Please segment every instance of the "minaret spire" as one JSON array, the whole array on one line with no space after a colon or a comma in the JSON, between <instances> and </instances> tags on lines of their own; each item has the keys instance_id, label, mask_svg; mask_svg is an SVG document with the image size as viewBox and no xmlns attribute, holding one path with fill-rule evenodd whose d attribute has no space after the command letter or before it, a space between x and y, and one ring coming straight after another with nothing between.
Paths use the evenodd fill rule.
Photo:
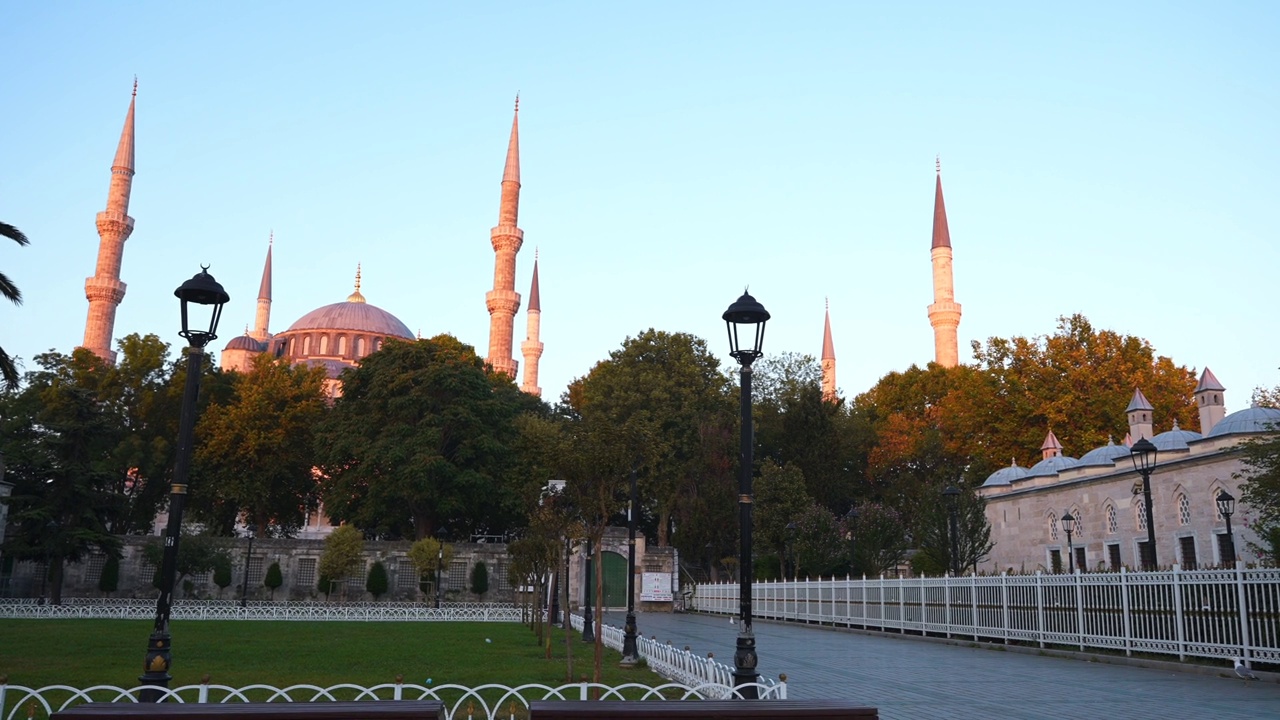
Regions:
<instances>
[{"instance_id":1,"label":"minaret spire","mask_svg":"<svg viewBox=\"0 0 1280 720\"><path fill-rule=\"evenodd\" d=\"M96 221L100 243L94 276L86 279L85 291L89 306L83 346L106 361L114 363L116 354L111 348L113 339L116 310L126 294L126 284L120 280L123 248L134 227L134 218L127 216L135 167L134 148L135 138L134 127L137 81L135 77L133 93L111 170L111 179L106 210L97 214Z\"/></svg>"},{"instance_id":2,"label":"minaret spire","mask_svg":"<svg viewBox=\"0 0 1280 720\"><path fill-rule=\"evenodd\" d=\"M269 329L269 322L272 297L272 254L274 234L272 230L269 236L269 245L260 286L255 317L254 330L248 335L261 342L266 342L271 336Z\"/></svg>"},{"instance_id":3,"label":"minaret spire","mask_svg":"<svg viewBox=\"0 0 1280 720\"><path fill-rule=\"evenodd\" d=\"M826 303L825 321L821 362L822 378L822 393L824 401L833 402L837 401L836 386L836 359L832 337L828 299Z\"/></svg>"},{"instance_id":4,"label":"minaret spire","mask_svg":"<svg viewBox=\"0 0 1280 720\"><path fill-rule=\"evenodd\" d=\"M961 305L955 302L952 263L952 250L941 181L939 156L936 161L935 203L931 257L932 262L934 302L928 308L928 317L935 334L935 362L944 367L956 367L959 358L957 328L961 317Z\"/></svg>"},{"instance_id":5,"label":"minaret spire","mask_svg":"<svg viewBox=\"0 0 1280 720\"><path fill-rule=\"evenodd\" d=\"M513 356L513 340L514 318L520 306L521 297L515 290L516 257L523 241L523 232L518 226L520 182L518 124L518 95L516 104L502 181L499 218L498 225L491 229L491 243L495 252L495 269L493 289L486 294L486 304L491 320L487 361L496 371L504 373L514 380L517 375L518 363Z\"/></svg>"},{"instance_id":6,"label":"minaret spire","mask_svg":"<svg viewBox=\"0 0 1280 720\"><path fill-rule=\"evenodd\" d=\"M520 390L541 398L541 389L538 385L539 360L543 352L544 346L540 339L540 299L537 251L535 249L535 261L527 311L527 339L520 345L525 364L523 381Z\"/></svg>"}]
</instances>

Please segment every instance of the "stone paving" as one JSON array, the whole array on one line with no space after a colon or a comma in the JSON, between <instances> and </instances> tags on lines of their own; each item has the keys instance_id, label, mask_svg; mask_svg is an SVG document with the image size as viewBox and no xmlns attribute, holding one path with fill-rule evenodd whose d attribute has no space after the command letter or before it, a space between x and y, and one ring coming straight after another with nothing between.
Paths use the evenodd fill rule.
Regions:
<instances>
[{"instance_id":1,"label":"stone paving","mask_svg":"<svg viewBox=\"0 0 1280 720\"><path fill-rule=\"evenodd\" d=\"M803 625L755 621L754 626L762 675L788 675L788 694L793 699L848 698L876 708L884 720L951 719L1085 720L1091 718L1174 720L1197 717L1218 720L1280 719L1280 684L1264 681L1248 683L1230 678L960 646L907 637L882 637ZM712 651L716 658L731 666L737 629L722 615L640 613L636 622L641 633L703 655ZM607 623L622 626L624 613L610 612L606 616Z\"/></svg>"}]
</instances>

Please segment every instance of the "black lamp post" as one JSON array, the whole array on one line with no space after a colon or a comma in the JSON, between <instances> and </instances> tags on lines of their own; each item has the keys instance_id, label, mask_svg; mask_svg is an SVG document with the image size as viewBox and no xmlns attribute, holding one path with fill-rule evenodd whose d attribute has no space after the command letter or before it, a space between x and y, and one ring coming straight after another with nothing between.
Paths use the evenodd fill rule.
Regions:
<instances>
[{"instance_id":1,"label":"black lamp post","mask_svg":"<svg viewBox=\"0 0 1280 720\"><path fill-rule=\"evenodd\" d=\"M229 302L229 296L203 266L202 271L181 285L173 294L181 300L182 337L188 340L186 378L180 420L178 443L170 497L169 511L161 570L161 584L153 630L149 638L144 663L144 673L138 680L144 685L157 686L155 690L143 691L141 699L145 702L158 702L162 694L160 688L167 688L171 678L168 671L171 666L169 622L183 510L187 492L187 482L193 447L193 434L204 350L206 344L217 338L216 331L224 303ZM210 306L212 311L207 330L190 329L188 308L189 304Z\"/></svg>"},{"instance_id":2,"label":"black lamp post","mask_svg":"<svg viewBox=\"0 0 1280 720\"><path fill-rule=\"evenodd\" d=\"M1148 539L1144 549L1146 556L1143 560L1143 567L1147 570L1155 570L1157 566L1157 556L1155 542L1155 533L1152 503L1150 478L1157 461L1157 447L1150 441L1144 437L1135 442L1131 448L1131 458L1134 468L1141 476L1141 490L1144 501L1144 508Z\"/></svg>"},{"instance_id":3,"label":"black lamp post","mask_svg":"<svg viewBox=\"0 0 1280 720\"><path fill-rule=\"evenodd\" d=\"M250 523L246 528L248 540L242 590L242 598L240 604L241 608L247 608L247 595L252 554L252 548L256 527Z\"/></svg>"},{"instance_id":4,"label":"black lamp post","mask_svg":"<svg viewBox=\"0 0 1280 720\"><path fill-rule=\"evenodd\" d=\"M624 627L624 638L621 665L625 667L635 666L639 662L637 643L637 627L634 604L634 597L637 508L637 474L635 468L632 468L630 478L630 499L628 509L628 529L629 533L628 550L627 613Z\"/></svg>"},{"instance_id":5,"label":"black lamp post","mask_svg":"<svg viewBox=\"0 0 1280 720\"><path fill-rule=\"evenodd\" d=\"M783 569L783 580L795 580L796 572L794 552L794 543L797 530L797 526L795 522L789 522L785 529L786 534Z\"/></svg>"},{"instance_id":6,"label":"black lamp post","mask_svg":"<svg viewBox=\"0 0 1280 720\"><path fill-rule=\"evenodd\" d=\"M53 604L48 596L53 593L46 593L47 583L51 580L53 567L52 562L57 541L57 537L60 526L56 520L49 520L45 526L47 537L45 548L45 562L41 578L40 604Z\"/></svg>"},{"instance_id":7,"label":"black lamp post","mask_svg":"<svg viewBox=\"0 0 1280 720\"><path fill-rule=\"evenodd\" d=\"M592 541L589 536L586 541L586 548L584 582L584 600L582 642L594 642L594 623L592 593Z\"/></svg>"},{"instance_id":8,"label":"black lamp post","mask_svg":"<svg viewBox=\"0 0 1280 720\"><path fill-rule=\"evenodd\" d=\"M746 292L722 314L727 327L732 357L740 363L741 403L741 442L739 486L740 542L739 552L740 614L735 654L734 681L744 699L758 699L758 659L752 625L752 504L753 440L751 384L753 362L762 356L762 346L766 322L770 317L768 311ZM754 336L750 346L742 347L739 341L740 326L753 332Z\"/></svg>"},{"instance_id":9,"label":"black lamp post","mask_svg":"<svg viewBox=\"0 0 1280 720\"><path fill-rule=\"evenodd\" d=\"M1067 549L1069 573L1074 575L1074 554L1072 546L1072 536L1076 526L1076 519L1069 511L1062 516L1061 520L1062 526L1067 536Z\"/></svg>"},{"instance_id":10,"label":"black lamp post","mask_svg":"<svg viewBox=\"0 0 1280 720\"><path fill-rule=\"evenodd\" d=\"M957 504L960 490L954 486L947 486L942 493L948 507L948 530L950 549L950 570L953 577L959 577L959 557L958 542L959 538Z\"/></svg>"},{"instance_id":11,"label":"black lamp post","mask_svg":"<svg viewBox=\"0 0 1280 720\"><path fill-rule=\"evenodd\" d=\"M1231 523L1231 518L1234 513L1235 503L1235 498L1224 490L1220 490L1215 499L1219 513L1224 518L1226 527L1226 545L1222 559L1224 565L1234 565L1236 559L1235 555L1234 540Z\"/></svg>"},{"instance_id":12,"label":"black lamp post","mask_svg":"<svg viewBox=\"0 0 1280 720\"><path fill-rule=\"evenodd\" d=\"M855 506L852 506L845 517L846 523L846 539L849 543L850 563L850 576L856 573L856 551L855 542L856 540L854 528L859 517L859 514Z\"/></svg>"}]
</instances>

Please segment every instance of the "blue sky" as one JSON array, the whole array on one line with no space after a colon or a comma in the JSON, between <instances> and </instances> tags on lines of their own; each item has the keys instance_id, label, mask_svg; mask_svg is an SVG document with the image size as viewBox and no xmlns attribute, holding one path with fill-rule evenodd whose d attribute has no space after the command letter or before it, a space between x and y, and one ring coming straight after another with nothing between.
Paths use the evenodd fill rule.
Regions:
<instances>
[{"instance_id":1,"label":"blue sky","mask_svg":"<svg viewBox=\"0 0 1280 720\"><path fill-rule=\"evenodd\" d=\"M745 286L772 312L765 351L820 353L824 300L829 297L842 392L862 393L884 374L932 359L930 251L935 155L940 154L953 244L963 359L970 339L1051 333L1058 315L1082 312L1097 326L1147 338L1162 355L1198 369L1208 365L1228 389L1229 410L1245 407L1252 387L1280 385L1274 285L1280 254L1274 237L1279 9L1271 3L713 3L256 3L27 3L0 9L0 88L9 110L0 117L0 216L28 233L32 246L0 245L0 264L25 292L25 305L0 307L0 343L23 358L80 344L87 307L82 288L98 252L94 215L105 207L110 164L137 74L137 169L130 212L138 224L125 249L122 278L129 286L114 333L153 332L178 345L175 287L206 263L232 296L223 325L228 340L250 322L269 231L275 230L274 332L316 307L344 299L362 262L365 296L426 336L447 331L486 352L493 257L487 233L497 220L499 185L515 93L521 92L522 204L517 290L527 295L535 247L541 251L544 398L552 399L628 336L650 327L697 334L727 358L721 313Z\"/></svg>"}]
</instances>

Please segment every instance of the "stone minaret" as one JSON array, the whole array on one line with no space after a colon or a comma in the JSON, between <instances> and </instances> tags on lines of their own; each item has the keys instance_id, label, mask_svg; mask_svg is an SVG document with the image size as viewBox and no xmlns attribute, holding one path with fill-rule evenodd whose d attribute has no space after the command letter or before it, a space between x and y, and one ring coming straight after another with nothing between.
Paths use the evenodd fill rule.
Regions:
<instances>
[{"instance_id":1,"label":"stone minaret","mask_svg":"<svg viewBox=\"0 0 1280 720\"><path fill-rule=\"evenodd\" d=\"M1200 431L1202 435L1207 435L1217 423L1223 419L1225 415L1224 395L1225 389L1210 370L1206 367L1194 392L1199 410Z\"/></svg>"},{"instance_id":2,"label":"stone minaret","mask_svg":"<svg viewBox=\"0 0 1280 720\"><path fill-rule=\"evenodd\" d=\"M261 282L256 311L254 329L249 335L260 342L266 342L272 336L269 332L269 321L272 298L272 259L273 231L269 239L269 246Z\"/></svg>"},{"instance_id":3,"label":"stone minaret","mask_svg":"<svg viewBox=\"0 0 1280 720\"><path fill-rule=\"evenodd\" d=\"M821 362L822 378L822 391L823 399L828 402L833 402L837 401L836 380L836 362L829 317L829 300L826 311Z\"/></svg>"},{"instance_id":4,"label":"stone minaret","mask_svg":"<svg viewBox=\"0 0 1280 720\"><path fill-rule=\"evenodd\" d=\"M137 84L135 79L133 93L113 164L107 207L95 217L100 243L94 276L86 279L85 290L89 306L83 346L108 362L114 363L116 353L111 349L116 311L126 292L126 284L120 280L120 275L124 243L130 236L134 226L134 218L127 216L134 168L134 118Z\"/></svg>"},{"instance_id":5,"label":"stone minaret","mask_svg":"<svg viewBox=\"0 0 1280 720\"><path fill-rule=\"evenodd\" d=\"M928 317L935 334L935 362L944 367L955 367L958 363L958 343L957 330L961 315L961 305L955 302L952 263L952 253L940 175L940 159L937 164L937 172L931 258L932 262L934 303L928 307Z\"/></svg>"},{"instance_id":6,"label":"stone minaret","mask_svg":"<svg viewBox=\"0 0 1280 720\"><path fill-rule=\"evenodd\" d=\"M516 257L523 241L523 231L517 226L520 185L518 128L518 95L501 187L500 213L498 226L491 229L491 242L496 255L493 289L486 294L486 305L491 318L488 355L486 360L496 371L504 373L514 380L517 376L518 363L513 356L513 340L514 318L520 306L521 297L515 290Z\"/></svg>"},{"instance_id":7,"label":"stone minaret","mask_svg":"<svg viewBox=\"0 0 1280 720\"><path fill-rule=\"evenodd\" d=\"M525 364L523 381L521 385L521 391L541 397L541 389L538 385L538 362L543 352L544 346L540 339L540 300L537 256L535 253L535 262L527 312L527 339L520 345Z\"/></svg>"},{"instance_id":8,"label":"stone minaret","mask_svg":"<svg viewBox=\"0 0 1280 720\"><path fill-rule=\"evenodd\" d=\"M1132 443L1142 438L1152 439L1153 435L1153 407L1140 389L1135 389L1134 395L1126 410L1130 427L1129 434Z\"/></svg>"}]
</instances>

